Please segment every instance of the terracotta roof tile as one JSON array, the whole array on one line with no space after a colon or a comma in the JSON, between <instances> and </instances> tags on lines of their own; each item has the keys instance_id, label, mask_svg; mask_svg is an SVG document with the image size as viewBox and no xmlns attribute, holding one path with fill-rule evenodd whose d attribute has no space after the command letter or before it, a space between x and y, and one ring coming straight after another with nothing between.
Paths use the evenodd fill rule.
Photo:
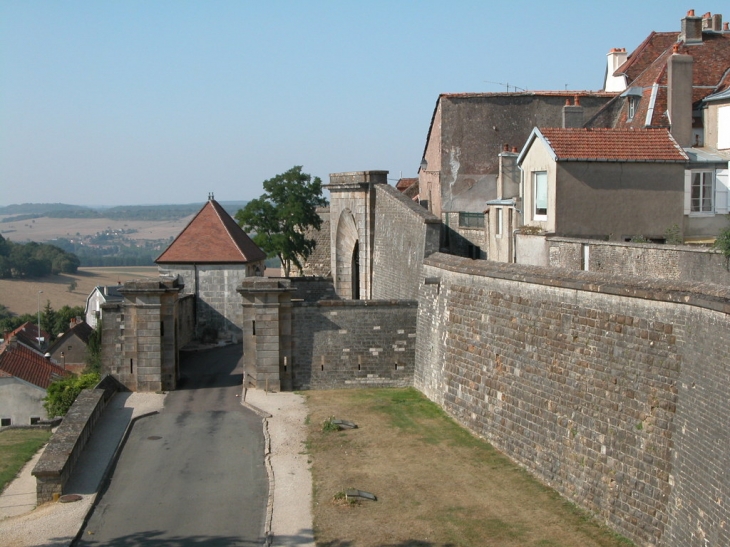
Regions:
<instances>
[{"instance_id":1,"label":"terracotta roof tile","mask_svg":"<svg viewBox=\"0 0 730 547\"><path fill-rule=\"evenodd\" d=\"M400 178L396 185L396 189L402 192L409 188L414 184L418 182L419 178Z\"/></svg>"},{"instance_id":2,"label":"terracotta roof tile","mask_svg":"<svg viewBox=\"0 0 730 547\"><path fill-rule=\"evenodd\" d=\"M553 149L559 161L609 161L686 162L687 157L667 129L581 129L544 128L539 130Z\"/></svg>"},{"instance_id":3,"label":"terracotta roof tile","mask_svg":"<svg viewBox=\"0 0 730 547\"><path fill-rule=\"evenodd\" d=\"M193 263L204 264L243 263L265 260L266 255L248 236L236 223L232 217L214 200L209 200L163 253L156 259L156 263Z\"/></svg>"},{"instance_id":4,"label":"terracotta roof tile","mask_svg":"<svg viewBox=\"0 0 730 547\"><path fill-rule=\"evenodd\" d=\"M6 342L0 348L0 370L10 375L42 388L46 389L54 381L72 374L47 359L39 353L17 342Z\"/></svg>"},{"instance_id":5,"label":"terracotta roof tile","mask_svg":"<svg viewBox=\"0 0 730 547\"><path fill-rule=\"evenodd\" d=\"M38 348L38 328L36 324L30 322L26 322L8 334L8 340L15 339L28 346ZM50 339L50 335L45 331L41 330L40 335L46 342Z\"/></svg>"}]
</instances>

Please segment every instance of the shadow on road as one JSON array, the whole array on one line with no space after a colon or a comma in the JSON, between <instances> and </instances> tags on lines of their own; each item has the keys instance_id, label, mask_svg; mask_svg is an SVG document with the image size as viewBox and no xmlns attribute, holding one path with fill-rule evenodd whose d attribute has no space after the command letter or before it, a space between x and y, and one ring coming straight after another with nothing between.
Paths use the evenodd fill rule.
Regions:
<instances>
[{"instance_id":1,"label":"shadow on road","mask_svg":"<svg viewBox=\"0 0 730 547\"><path fill-rule=\"evenodd\" d=\"M241 386L243 381L242 345L236 344L192 352L181 352L180 377L177 387L178 390L184 390Z\"/></svg>"},{"instance_id":2,"label":"shadow on road","mask_svg":"<svg viewBox=\"0 0 730 547\"><path fill-rule=\"evenodd\" d=\"M152 547L253 547L261 547L263 541L259 540L248 541L232 536L191 536L185 537L168 535L162 531L148 531L126 535L102 542L96 542L91 539L85 538L85 545L113 547L135 547L139 546Z\"/></svg>"}]
</instances>

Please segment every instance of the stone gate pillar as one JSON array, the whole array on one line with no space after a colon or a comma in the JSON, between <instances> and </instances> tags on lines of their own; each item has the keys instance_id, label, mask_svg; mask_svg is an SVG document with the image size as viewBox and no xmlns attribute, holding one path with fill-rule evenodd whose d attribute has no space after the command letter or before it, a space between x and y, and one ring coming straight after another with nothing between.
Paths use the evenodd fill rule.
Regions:
<instances>
[{"instance_id":1,"label":"stone gate pillar","mask_svg":"<svg viewBox=\"0 0 730 547\"><path fill-rule=\"evenodd\" d=\"M243 316L242 328L244 369L245 375L245 386L275 391L292 389L291 374L291 349L292 341L291 294L293 290L289 279L254 278L245 278L237 291L242 296Z\"/></svg>"},{"instance_id":2,"label":"stone gate pillar","mask_svg":"<svg viewBox=\"0 0 730 547\"><path fill-rule=\"evenodd\" d=\"M124 297L123 303L105 304L102 325L102 347L103 371L110 374L132 391L151 392L175 390L179 374L179 365L177 335L177 301L183 286L177 279L144 279L127 282L118 290Z\"/></svg>"},{"instance_id":3,"label":"stone gate pillar","mask_svg":"<svg viewBox=\"0 0 730 547\"><path fill-rule=\"evenodd\" d=\"M325 186L330 192L331 269L337 294L343 299L370 299L372 295L372 277L375 201L374 184L387 184L387 171L361 171L357 172L336 173L330 175L330 184Z\"/></svg>"}]
</instances>

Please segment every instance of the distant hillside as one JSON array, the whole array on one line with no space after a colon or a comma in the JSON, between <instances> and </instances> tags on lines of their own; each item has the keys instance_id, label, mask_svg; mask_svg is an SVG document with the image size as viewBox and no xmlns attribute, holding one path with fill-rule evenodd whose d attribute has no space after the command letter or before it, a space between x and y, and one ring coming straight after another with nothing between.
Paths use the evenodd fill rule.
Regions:
<instances>
[{"instance_id":1,"label":"distant hillside","mask_svg":"<svg viewBox=\"0 0 730 547\"><path fill-rule=\"evenodd\" d=\"M77 218L81 219L96 218L131 221L136 220L159 221L181 219L198 212L202 207L204 203L156 205L145 206L141 205L117 206L106 208L101 207L95 208L56 203L54 204L23 204L0 207L0 216L12 215L2 220L2 222L14 222L44 217L53 218ZM232 216L248 202L245 201L231 201L218 203Z\"/></svg>"}]
</instances>

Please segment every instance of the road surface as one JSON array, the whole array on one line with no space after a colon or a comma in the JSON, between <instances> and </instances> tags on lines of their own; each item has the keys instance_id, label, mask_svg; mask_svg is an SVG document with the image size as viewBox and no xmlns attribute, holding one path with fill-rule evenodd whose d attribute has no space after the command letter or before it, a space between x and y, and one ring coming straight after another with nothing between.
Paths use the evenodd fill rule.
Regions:
<instances>
[{"instance_id":1,"label":"road surface","mask_svg":"<svg viewBox=\"0 0 730 547\"><path fill-rule=\"evenodd\" d=\"M227 346L184 356L181 365L182 379L178 390L168 394L163 411L159 414L139 419L133 426L109 484L76 545L91 546L229 546L259 546L263 544L268 487L268 480L264 463L264 443L261 419L240 404L242 374L240 346Z\"/></svg>"}]
</instances>

